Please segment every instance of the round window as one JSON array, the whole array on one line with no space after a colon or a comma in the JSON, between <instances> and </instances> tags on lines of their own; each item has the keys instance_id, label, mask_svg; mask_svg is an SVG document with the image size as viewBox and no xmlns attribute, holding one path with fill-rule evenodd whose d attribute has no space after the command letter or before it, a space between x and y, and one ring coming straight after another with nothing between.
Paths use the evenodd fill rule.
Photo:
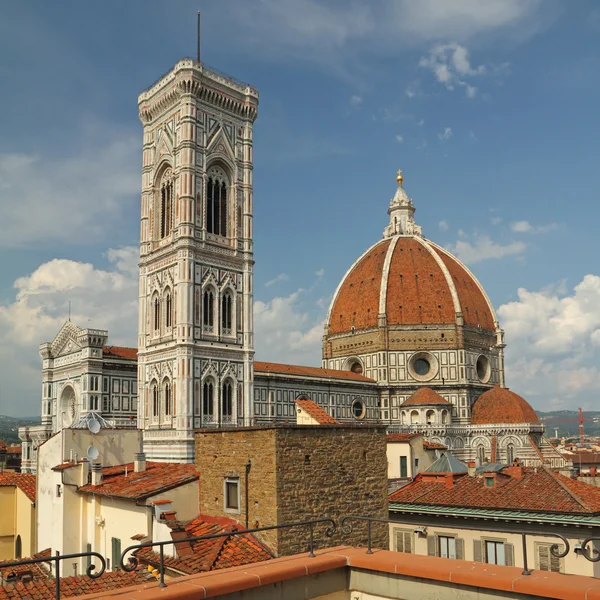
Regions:
<instances>
[{"instance_id":1,"label":"round window","mask_svg":"<svg viewBox=\"0 0 600 600\"><path fill-rule=\"evenodd\" d=\"M356 363L353 363L350 369L350 371L356 374L361 374L363 373L363 369L361 364L358 362L354 362Z\"/></svg>"},{"instance_id":2,"label":"round window","mask_svg":"<svg viewBox=\"0 0 600 600\"><path fill-rule=\"evenodd\" d=\"M485 383L490 379L491 372L489 359L485 355L480 355L477 360L476 365L476 370L479 380Z\"/></svg>"},{"instance_id":3,"label":"round window","mask_svg":"<svg viewBox=\"0 0 600 600\"><path fill-rule=\"evenodd\" d=\"M428 374L431 368L431 366L428 360L424 358L419 358L414 361L413 367L415 372L416 373L421 376L424 376Z\"/></svg>"},{"instance_id":4,"label":"round window","mask_svg":"<svg viewBox=\"0 0 600 600\"><path fill-rule=\"evenodd\" d=\"M365 407L364 403L360 400L355 400L352 405L352 410L353 416L357 419L362 419L365 415L366 410Z\"/></svg>"}]
</instances>

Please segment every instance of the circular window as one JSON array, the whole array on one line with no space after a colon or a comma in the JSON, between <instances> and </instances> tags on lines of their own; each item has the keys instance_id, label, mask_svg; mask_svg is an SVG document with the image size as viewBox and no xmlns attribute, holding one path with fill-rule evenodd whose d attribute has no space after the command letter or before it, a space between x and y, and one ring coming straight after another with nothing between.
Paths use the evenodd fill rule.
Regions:
<instances>
[{"instance_id":1,"label":"circular window","mask_svg":"<svg viewBox=\"0 0 600 600\"><path fill-rule=\"evenodd\" d=\"M362 365L358 362L356 362L351 365L350 371L356 374L361 374L363 373L363 369Z\"/></svg>"},{"instance_id":2,"label":"circular window","mask_svg":"<svg viewBox=\"0 0 600 600\"><path fill-rule=\"evenodd\" d=\"M435 377L439 370L438 362L435 356L428 352L418 352L413 354L408 363L408 370L411 377L418 381L429 381Z\"/></svg>"},{"instance_id":3,"label":"circular window","mask_svg":"<svg viewBox=\"0 0 600 600\"><path fill-rule=\"evenodd\" d=\"M486 383L489 381L491 374L491 369L489 360L485 355L480 355L477 360L476 365L476 370L478 378L481 382Z\"/></svg>"},{"instance_id":4,"label":"circular window","mask_svg":"<svg viewBox=\"0 0 600 600\"><path fill-rule=\"evenodd\" d=\"M428 360L424 358L419 358L414 361L414 367L413 365L414 370L418 375L423 376L427 375L431 369L431 366Z\"/></svg>"},{"instance_id":5,"label":"circular window","mask_svg":"<svg viewBox=\"0 0 600 600\"><path fill-rule=\"evenodd\" d=\"M352 405L352 411L353 415L356 419L360 419L364 418L366 410L364 403L360 400L355 400Z\"/></svg>"}]
</instances>

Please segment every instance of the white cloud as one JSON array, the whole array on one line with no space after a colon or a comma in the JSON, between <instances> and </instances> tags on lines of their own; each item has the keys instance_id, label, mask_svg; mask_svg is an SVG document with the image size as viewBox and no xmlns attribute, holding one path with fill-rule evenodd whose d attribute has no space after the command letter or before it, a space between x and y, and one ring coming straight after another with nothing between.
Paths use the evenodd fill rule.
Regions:
<instances>
[{"instance_id":1,"label":"white cloud","mask_svg":"<svg viewBox=\"0 0 600 600\"><path fill-rule=\"evenodd\" d=\"M270 287L276 284L282 282L287 281L289 280L289 276L285 273L281 273L277 275L277 276L270 280L265 283L265 287Z\"/></svg>"},{"instance_id":2,"label":"white cloud","mask_svg":"<svg viewBox=\"0 0 600 600\"><path fill-rule=\"evenodd\" d=\"M108 251L109 269L98 269L91 264L65 259L54 259L40 265L34 272L15 281L16 296L14 301L0 305L0 377L2 381L3 400L8 399L11 404L2 406L2 411L32 415L39 414L41 367L38 350L39 344L53 339L68 316L70 300L72 321L80 327L95 327L109 330L109 343L124 345L137 345L138 286L137 257L138 247L125 247Z\"/></svg>"},{"instance_id":3,"label":"white cloud","mask_svg":"<svg viewBox=\"0 0 600 600\"><path fill-rule=\"evenodd\" d=\"M442 84L449 90L454 90L456 86L463 87L468 98L472 98L477 94L477 88L471 84L467 82L467 78L483 75L486 71L486 67L483 64L476 67L471 65L468 51L466 47L455 42L445 44L438 44L431 48L429 55L420 59L418 66L431 70L438 82Z\"/></svg>"},{"instance_id":4,"label":"white cloud","mask_svg":"<svg viewBox=\"0 0 600 600\"><path fill-rule=\"evenodd\" d=\"M497 225L501 223L503 219L501 218L503 217L492 217L491 222L493 225Z\"/></svg>"},{"instance_id":5,"label":"white cloud","mask_svg":"<svg viewBox=\"0 0 600 600\"><path fill-rule=\"evenodd\" d=\"M442 231L447 231L449 228L448 224L445 220L441 220L440 222L439 220L438 226L441 232Z\"/></svg>"},{"instance_id":6,"label":"white cloud","mask_svg":"<svg viewBox=\"0 0 600 600\"><path fill-rule=\"evenodd\" d=\"M130 203L138 204L141 181L139 173L140 149L138 134L110 132L110 141L99 131L100 125L86 127L79 140L72 142L75 149L70 155L57 152L43 154L0 154L0 204L2 211L0 222L0 245L9 248L32 246L58 242L62 244L92 243L106 239L106 231L118 225L120 217Z\"/></svg>"},{"instance_id":7,"label":"white cloud","mask_svg":"<svg viewBox=\"0 0 600 600\"><path fill-rule=\"evenodd\" d=\"M399 143L403 143L404 141L404 137L402 135L398 134L395 137L396 141Z\"/></svg>"},{"instance_id":8,"label":"white cloud","mask_svg":"<svg viewBox=\"0 0 600 600\"><path fill-rule=\"evenodd\" d=\"M440 140L450 140L453 134L452 128L448 127L445 127L443 131L437 135Z\"/></svg>"},{"instance_id":9,"label":"white cloud","mask_svg":"<svg viewBox=\"0 0 600 600\"><path fill-rule=\"evenodd\" d=\"M564 282L533 292L522 288L518 290L518 300L501 305L498 310L501 326L506 330L507 350L507 370L511 387L526 397L531 396L541 408L550 400L550 404L573 408L579 405L589 408L595 406L597 394L600 390L600 372L597 366L600 361L600 276L589 274L569 292Z\"/></svg>"},{"instance_id":10,"label":"white cloud","mask_svg":"<svg viewBox=\"0 0 600 600\"><path fill-rule=\"evenodd\" d=\"M512 242L504 244L493 241L488 235L475 235L473 241L469 241L463 232L459 232L460 239L453 245L449 246L450 251L466 264L473 264L491 259L499 259L511 256L518 256L523 254L527 247L525 243L521 242Z\"/></svg>"},{"instance_id":11,"label":"white cloud","mask_svg":"<svg viewBox=\"0 0 600 600\"><path fill-rule=\"evenodd\" d=\"M325 270L323 267L315 272L315 275L320 279L324 276L325 272Z\"/></svg>"},{"instance_id":12,"label":"white cloud","mask_svg":"<svg viewBox=\"0 0 600 600\"><path fill-rule=\"evenodd\" d=\"M363 103L363 99L361 96L357 95L352 95L350 98L349 102L351 106L356 108L360 107Z\"/></svg>"},{"instance_id":13,"label":"white cloud","mask_svg":"<svg viewBox=\"0 0 600 600\"><path fill-rule=\"evenodd\" d=\"M558 228L558 223L550 223L546 225L539 226L535 226L531 225L528 221L524 220L511 223L510 228L513 232L520 233L547 233L554 230Z\"/></svg>"}]
</instances>

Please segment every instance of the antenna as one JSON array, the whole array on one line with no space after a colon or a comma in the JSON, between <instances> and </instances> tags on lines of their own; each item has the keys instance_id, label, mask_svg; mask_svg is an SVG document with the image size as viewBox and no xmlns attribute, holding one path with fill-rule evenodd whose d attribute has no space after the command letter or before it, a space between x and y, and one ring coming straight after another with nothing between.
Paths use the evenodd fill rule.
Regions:
<instances>
[{"instance_id":1,"label":"antenna","mask_svg":"<svg viewBox=\"0 0 600 600\"><path fill-rule=\"evenodd\" d=\"M87 457L90 462L94 461L95 460L99 457L99 449L92 445L88 447L87 452Z\"/></svg>"},{"instance_id":2,"label":"antenna","mask_svg":"<svg viewBox=\"0 0 600 600\"><path fill-rule=\"evenodd\" d=\"M201 11L198 11L197 16L197 62L200 63L200 51L201 29Z\"/></svg>"},{"instance_id":3,"label":"antenna","mask_svg":"<svg viewBox=\"0 0 600 600\"><path fill-rule=\"evenodd\" d=\"M100 431L101 427L100 422L92 415L88 421L88 422L87 426L90 432L95 435L96 434Z\"/></svg>"},{"instance_id":4,"label":"antenna","mask_svg":"<svg viewBox=\"0 0 600 600\"><path fill-rule=\"evenodd\" d=\"M71 321L71 302L69 299L68 306L68 320Z\"/></svg>"}]
</instances>

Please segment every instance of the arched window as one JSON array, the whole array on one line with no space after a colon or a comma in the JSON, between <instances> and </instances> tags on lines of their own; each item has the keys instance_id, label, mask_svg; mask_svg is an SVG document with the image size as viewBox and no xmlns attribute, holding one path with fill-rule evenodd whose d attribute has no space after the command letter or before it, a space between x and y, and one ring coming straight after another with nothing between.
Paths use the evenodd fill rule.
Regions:
<instances>
[{"instance_id":1,"label":"arched window","mask_svg":"<svg viewBox=\"0 0 600 600\"><path fill-rule=\"evenodd\" d=\"M351 364L350 371L356 374L362 374L363 372L363 368L361 363L357 361Z\"/></svg>"},{"instance_id":2,"label":"arched window","mask_svg":"<svg viewBox=\"0 0 600 600\"><path fill-rule=\"evenodd\" d=\"M15 543L15 559L18 559L17 560L22 558L22 545L21 536L17 535Z\"/></svg>"},{"instance_id":3,"label":"arched window","mask_svg":"<svg viewBox=\"0 0 600 600\"><path fill-rule=\"evenodd\" d=\"M231 382L227 382L223 384L222 393L222 414L224 422L231 421L233 414L233 388Z\"/></svg>"},{"instance_id":4,"label":"arched window","mask_svg":"<svg viewBox=\"0 0 600 600\"><path fill-rule=\"evenodd\" d=\"M484 445L479 445L477 448L477 458L480 465L483 465L485 462L485 449Z\"/></svg>"},{"instance_id":5,"label":"arched window","mask_svg":"<svg viewBox=\"0 0 600 600\"><path fill-rule=\"evenodd\" d=\"M197 380L194 387L193 408L193 414L196 416L200 416L200 409L201 405L200 396L200 384Z\"/></svg>"},{"instance_id":6,"label":"arched window","mask_svg":"<svg viewBox=\"0 0 600 600\"><path fill-rule=\"evenodd\" d=\"M232 328L232 297L230 293L226 293L222 296L221 317L221 321L222 329L224 334L231 334Z\"/></svg>"},{"instance_id":7,"label":"arched window","mask_svg":"<svg viewBox=\"0 0 600 600\"><path fill-rule=\"evenodd\" d=\"M164 384L164 396L165 416L171 416L172 412L172 395L170 383L167 380Z\"/></svg>"},{"instance_id":8,"label":"arched window","mask_svg":"<svg viewBox=\"0 0 600 600\"><path fill-rule=\"evenodd\" d=\"M214 324L214 294L212 290L208 289L204 291L203 300L203 320L204 328L212 331Z\"/></svg>"},{"instance_id":9,"label":"arched window","mask_svg":"<svg viewBox=\"0 0 600 600\"><path fill-rule=\"evenodd\" d=\"M410 421L412 425L417 424L419 424L420 419L419 418L419 412L415 410L412 410L410 414Z\"/></svg>"},{"instance_id":10,"label":"arched window","mask_svg":"<svg viewBox=\"0 0 600 600\"><path fill-rule=\"evenodd\" d=\"M442 413L442 423L444 424L448 424L448 412L447 410L443 410Z\"/></svg>"},{"instance_id":11,"label":"arched window","mask_svg":"<svg viewBox=\"0 0 600 600\"><path fill-rule=\"evenodd\" d=\"M153 382L151 386L152 392L152 416L157 417L159 414L159 392L157 383Z\"/></svg>"},{"instance_id":12,"label":"arched window","mask_svg":"<svg viewBox=\"0 0 600 600\"><path fill-rule=\"evenodd\" d=\"M214 167L209 170L207 182L206 205L206 228L208 233L212 233L223 237L227 237L227 200L228 188L226 176L222 170L216 167Z\"/></svg>"},{"instance_id":13,"label":"arched window","mask_svg":"<svg viewBox=\"0 0 600 600\"><path fill-rule=\"evenodd\" d=\"M168 291L165 298L165 325L168 329L172 327L172 300L171 295Z\"/></svg>"},{"instance_id":14,"label":"arched window","mask_svg":"<svg viewBox=\"0 0 600 600\"><path fill-rule=\"evenodd\" d=\"M429 424L434 424L436 421L435 411L431 410L426 411L426 422L429 426Z\"/></svg>"},{"instance_id":15,"label":"arched window","mask_svg":"<svg viewBox=\"0 0 600 600\"><path fill-rule=\"evenodd\" d=\"M154 332L158 332L160 328L160 302L158 296L155 296L153 303L153 316Z\"/></svg>"},{"instance_id":16,"label":"arched window","mask_svg":"<svg viewBox=\"0 0 600 600\"><path fill-rule=\"evenodd\" d=\"M160 201L159 210L160 208L159 217L160 221L159 228L160 239L163 239L171 233L172 229L173 221L172 217L173 213L173 186L172 173L171 169L167 169L162 176L158 192Z\"/></svg>"},{"instance_id":17,"label":"arched window","mask_svg":"<svg viewBox=\"0 0 600 600\"><path fill-rule=\"evenodd\" d=\"M206 421L212 421L214 413L214 387L212 382L208 381L203 384L203 414Z\"/></svg>"},{"instance_id":18,"label":"arched window","mask_svg":"<svg viewBox=\"0 0 600 600\"><path fill-rule=\"evenodd\" d=\"M514 445L512 444L508 444L506 448L506 460L507 464L511 465L514 461Z\"/></svg>"}]
</instances>

